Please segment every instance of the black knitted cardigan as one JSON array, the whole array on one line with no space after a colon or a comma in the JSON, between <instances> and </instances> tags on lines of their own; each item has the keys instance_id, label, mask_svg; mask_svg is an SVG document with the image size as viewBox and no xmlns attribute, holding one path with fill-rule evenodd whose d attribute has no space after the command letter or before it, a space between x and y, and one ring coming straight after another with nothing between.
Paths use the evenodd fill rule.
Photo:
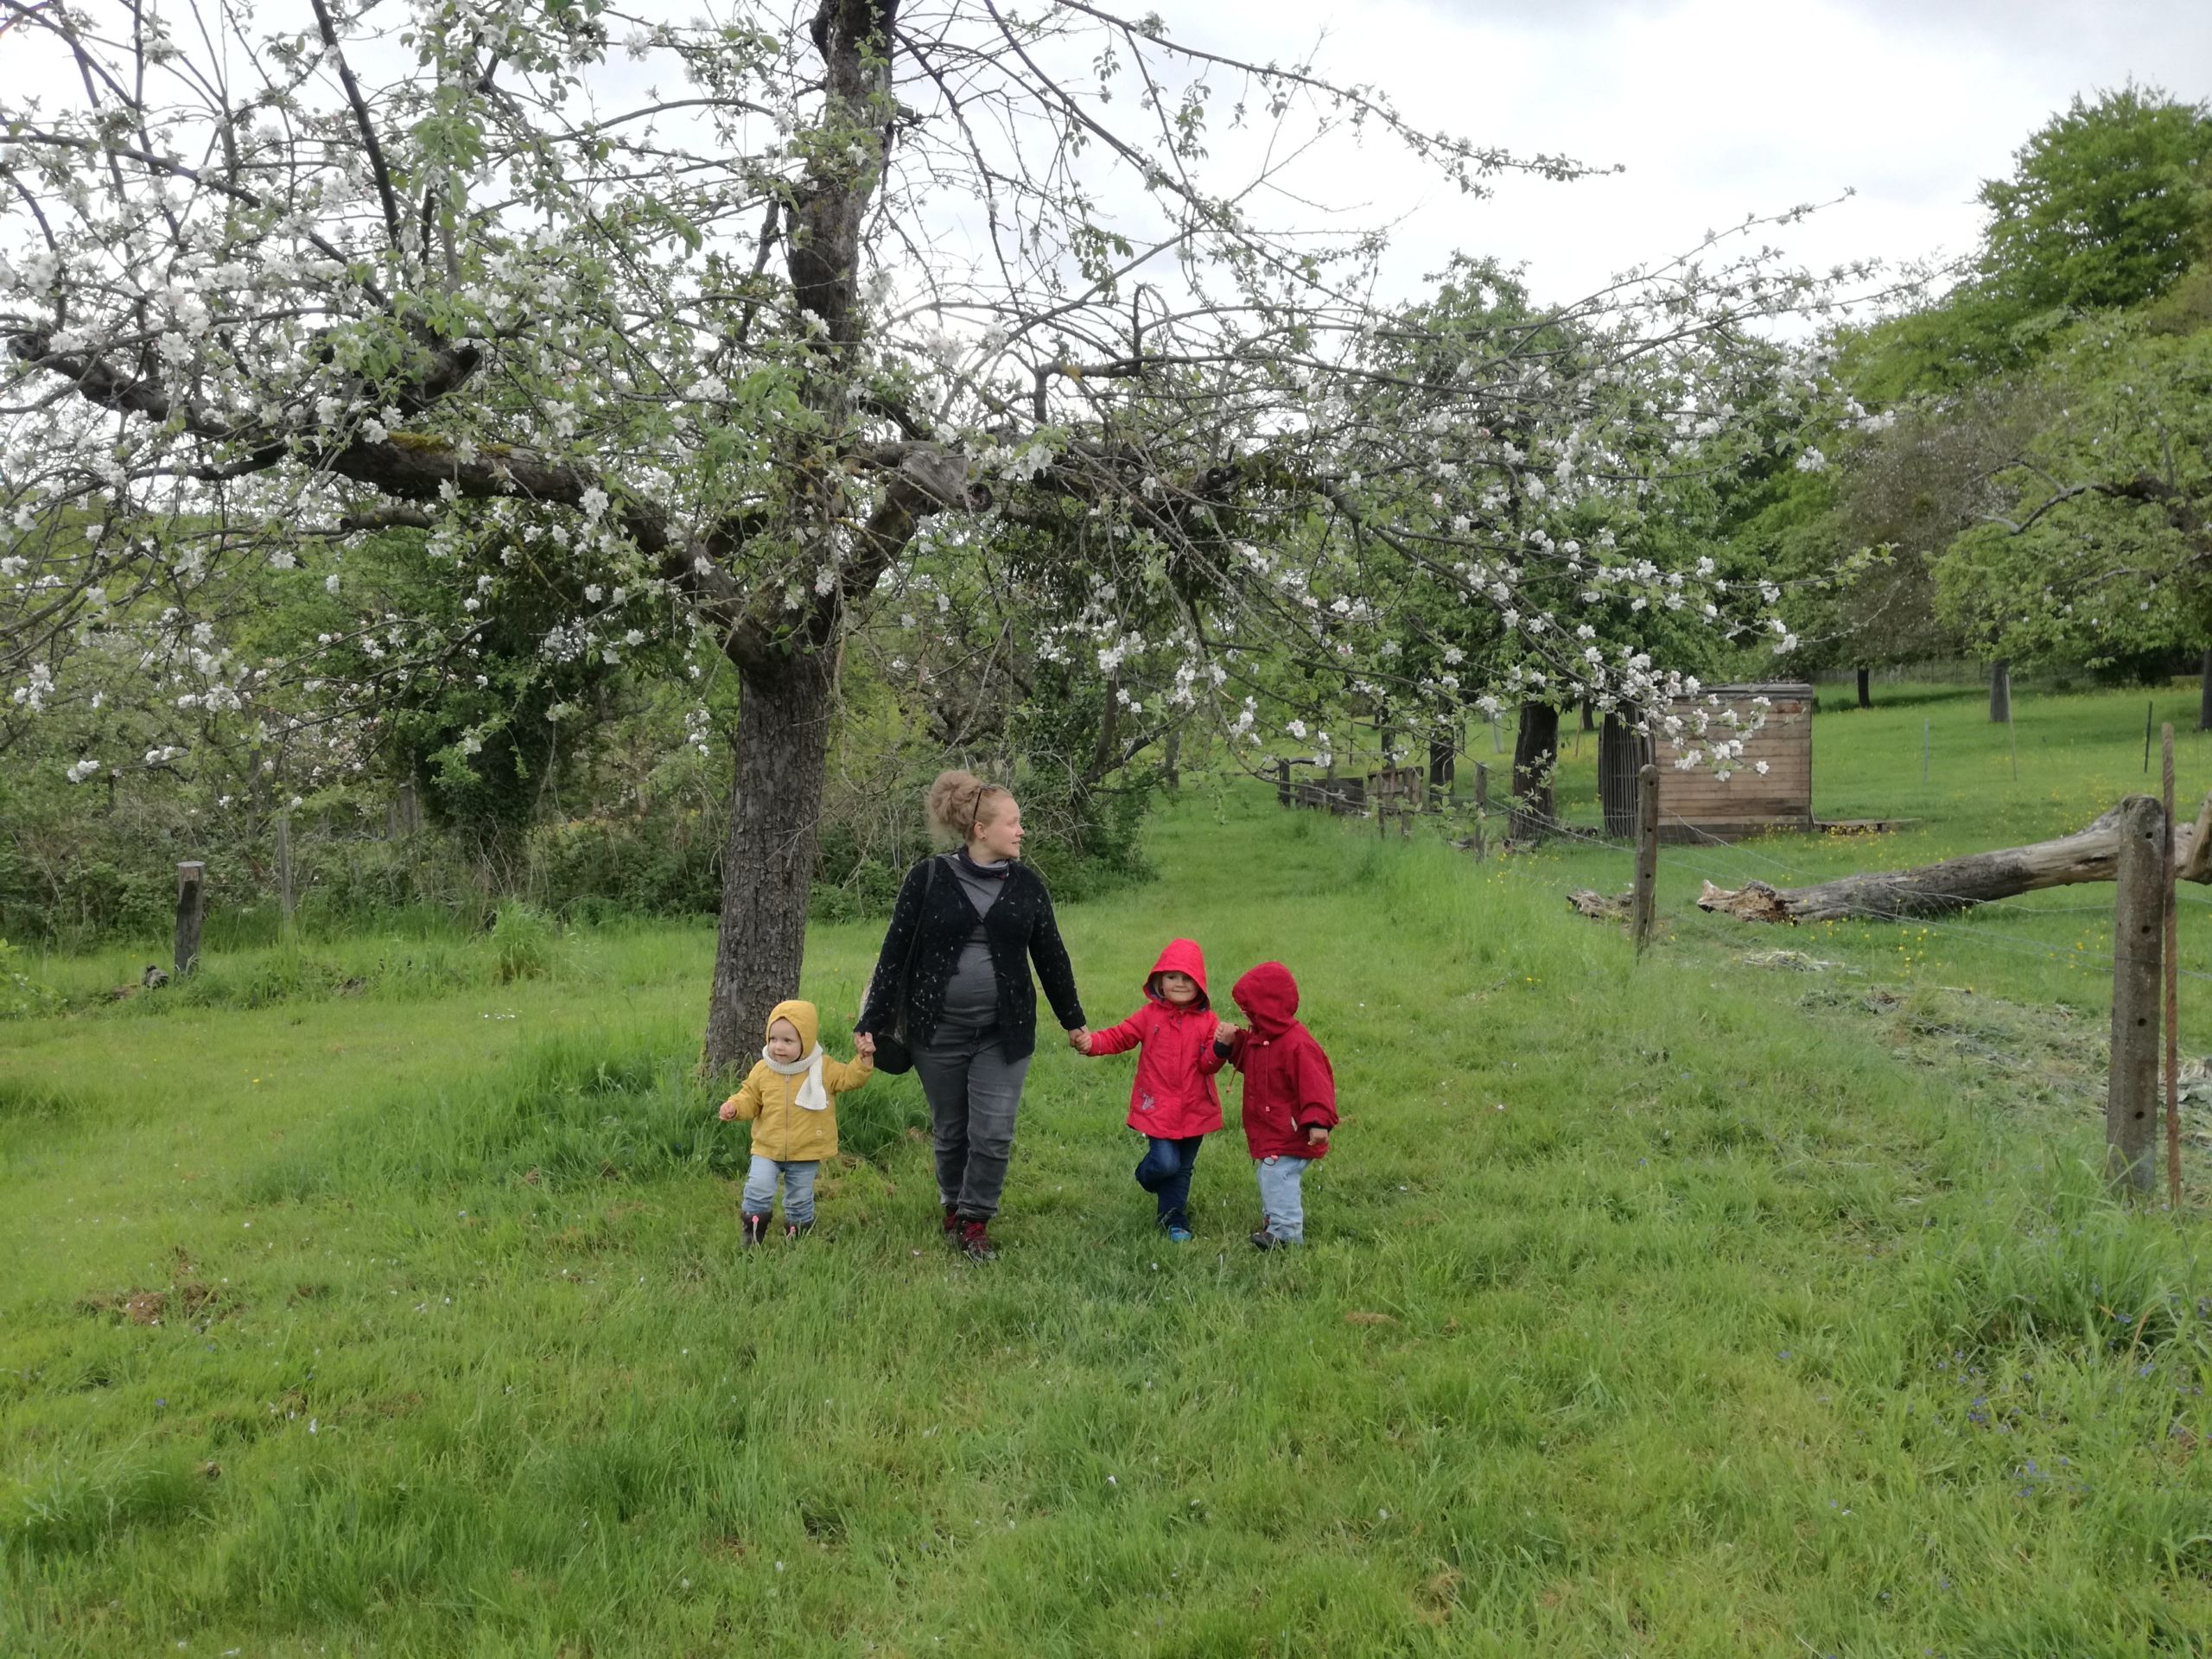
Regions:
<instances>
[{"instance_id":1,"label":"black knitted cardigan","mask_svg":"<svg viewBox=\"0 0 2212 1659\"><path fill-rule=\"evenodd\" d=\"M918 930L906 1015L908 1041L917 1046L927 1041L940 1016L946 991L965 943L977 923L976 912L955 871L945 867L931 883L926 858L911 868L899 892L856 1032L877 1035L894 1029L896 994ZM1036 997L1030 971L1031 960L1061 1026L1072 1031L1086 1023L1046 882L1033 870L1016 861L1007 871L1005 888L982 918L997 991L998 1028L1007 1058L1016 1060L1033 1053L1035 1044Z\"/></svg>"}]
</instances>

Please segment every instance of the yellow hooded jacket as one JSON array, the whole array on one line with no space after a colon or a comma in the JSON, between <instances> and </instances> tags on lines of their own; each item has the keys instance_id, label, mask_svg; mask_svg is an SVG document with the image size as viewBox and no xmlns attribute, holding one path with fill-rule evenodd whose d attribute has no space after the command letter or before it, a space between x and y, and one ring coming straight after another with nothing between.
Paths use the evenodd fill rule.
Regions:
<instances>
[{"instance_id":1,"label":"yellow hooded jacket","mask_svg":"<svg viewBox=\"0 0 2212 1659\"><path fill-rule=\"evenodd\" d=\"M730 1103L735 1120L752 1122L751 1153L783 1162L817 1161L837 1154L835 1096L862 1085L873 1073L873 1061L864 1055L848 1064L824 1054L821 1057L822 1081L831 1103L824 1109L808 1109L798 1105L798 1096L807 1072L780 1073L764 1058L756 1064ZM813 1054L818 1044L818 1013L812 1003L794 1000L779 1003L769 1015L769 1027L779 1019L788 1020L799 1033L802 1055Z\"/></svg>"}]
</instances>

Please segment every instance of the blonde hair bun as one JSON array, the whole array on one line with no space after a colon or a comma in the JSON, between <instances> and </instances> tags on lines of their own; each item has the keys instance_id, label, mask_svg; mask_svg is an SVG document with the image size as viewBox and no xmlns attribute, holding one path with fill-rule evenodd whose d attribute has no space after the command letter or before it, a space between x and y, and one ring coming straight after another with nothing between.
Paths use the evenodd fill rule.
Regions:
<instances>
[{"instance_id":1,"label":"blonde hair bun","mask_svg":"<svg viewBox=\"0 0 2212 1659\"><path fill-rule=\"evenodd\" d=\"M971 828L995 816L995 802L1001 798L1011 798L1011 792L1002 786L986 783L965 769L948 769L938 775L926 792L925 815L932 829L956 842L967 842Z\"/></svg>"}]
</instances>

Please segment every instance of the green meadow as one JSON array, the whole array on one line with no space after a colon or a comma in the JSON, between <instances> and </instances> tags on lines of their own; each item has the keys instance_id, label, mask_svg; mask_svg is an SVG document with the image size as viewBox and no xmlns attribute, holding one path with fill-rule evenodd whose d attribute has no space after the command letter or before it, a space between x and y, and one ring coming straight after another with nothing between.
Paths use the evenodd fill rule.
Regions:
<instances>
[{"instance_id":1,"label":"green meadow","mask_svg":"<svg viewBox=\"0 0 2212 1659\"><path fill-rule=\"evenodd\" d=\"M1154 1234L1123 1127L1129 1065L1039 1047L993 1264L973 1266L940 1243L918 1087L885 1077L839 1103L846 1156L823 1173L817 1233L747 1255L736 1243L743 1138L692 1070L713 940L708 925L564 931L514 912L488 938L357 937L217 956L192 984L111 1001L149 950L31 963L67 1011L0 1027L0 1652L47 1655L1592 1655L2074 1656L2200 1653L2212 1624L2212 1278L2198 1101L2183 1212L2115 1205L2098 1179L2111 888L2073 887L1929 926L1764 930L1696 912L1699 882L1811 879L2060 834L2141 785L2142 696L2021 696L2014 730L1988 727L1974 694L1916 687L1816 721L1818 810L1919 820L1891 836L1666 849L1661 937L1647 957L1566 906L1571 887L1625 886L1627 855L1579 842L1478 864L1433 821L1406 839L1278 808L1262 786L1193 780L1152 826L1153 883L1062 912L1093 1021L1122 1017L1166 938L1200 938L1217 989L1265 957L1289 963L1338 1073L1345 1122L1308 1185L1308 1247L1259 1255L1253 1176L1233 1126L1199 1160L1192 1245ZM875 937L861 926L816 929L804 985L841 1052ZM2212 1052L2212 933L2194 890L2183 906L2185 1050ZM1563 813L1594 823L1589 739L1567 759ZM2212 749L2183 739L2183 795L2212 786ZM2159 717L2191 721L2194 689L2174 689Z\"/></svg>"}]
</instances>

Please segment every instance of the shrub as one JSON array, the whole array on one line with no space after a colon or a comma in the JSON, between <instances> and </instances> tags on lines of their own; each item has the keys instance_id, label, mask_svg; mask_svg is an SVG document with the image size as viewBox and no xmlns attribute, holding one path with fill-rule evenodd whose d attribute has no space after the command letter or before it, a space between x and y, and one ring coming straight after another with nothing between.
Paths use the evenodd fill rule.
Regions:
<instances>
[{"instance_id":1,"label":"shrub","mask_svg":"<svg viewBox=\"0 0 2212 1659\"><path fill-rule=\"evenodd\" d=\"M543 976L551 969L562 947L562 936L558 925L541 911L520 901L509 901L498 907L493 934L496 979L502 983Z\"/></svg>"},{"instance_id":2,"label":"shrub","mask_svg":"<svg viewBox=\"0 0 2212 1659\"><path fill-rule=\"evenodd\" d=\"M19 949L0 936L0 1018L22 1018L50 1010L57 1000L51 989L32 977Z\"/></svg>"}]
</instances>

